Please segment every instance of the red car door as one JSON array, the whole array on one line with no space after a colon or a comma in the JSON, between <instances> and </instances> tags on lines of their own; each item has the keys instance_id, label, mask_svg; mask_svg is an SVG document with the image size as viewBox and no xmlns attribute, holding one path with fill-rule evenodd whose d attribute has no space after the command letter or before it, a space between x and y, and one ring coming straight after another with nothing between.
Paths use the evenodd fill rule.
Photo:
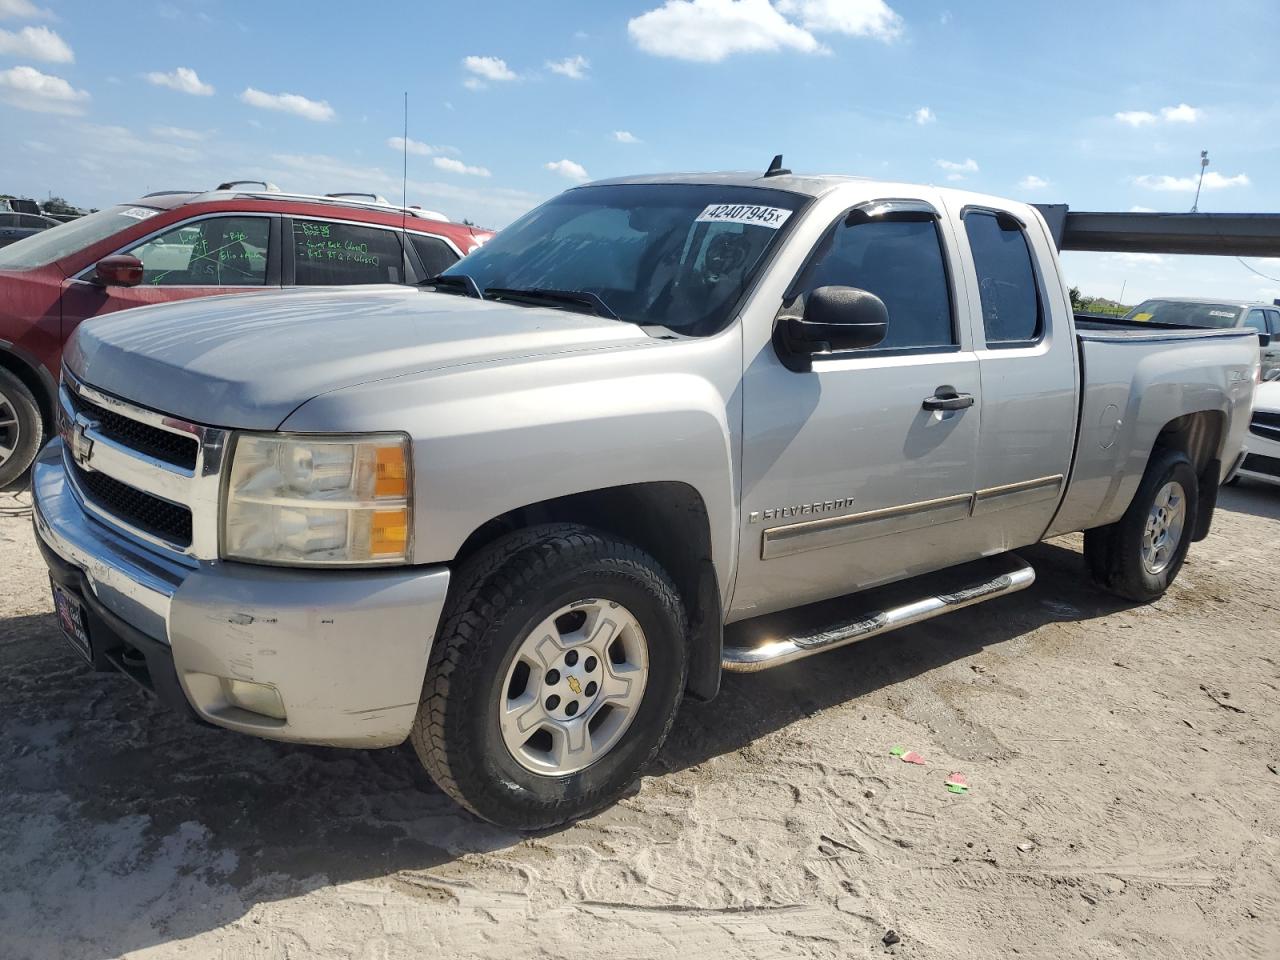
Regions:
<instances>
[{"instance_id":1,"label":"red car door","mask_svg":"<svg viewBox=\"0 0 1280 960\"><path fill-rule=\"evenodd\" d=\"M266 215L218 214L194 218L166 228L118 251L136 257L143 265L142 282L134 286L105 285L97 280L93 265L62 283L62 329L65 337L82 321L97 315L138 306L198 297L251 291L280 286L279 251L279 217Z\"/></svg>"}]
</instances>

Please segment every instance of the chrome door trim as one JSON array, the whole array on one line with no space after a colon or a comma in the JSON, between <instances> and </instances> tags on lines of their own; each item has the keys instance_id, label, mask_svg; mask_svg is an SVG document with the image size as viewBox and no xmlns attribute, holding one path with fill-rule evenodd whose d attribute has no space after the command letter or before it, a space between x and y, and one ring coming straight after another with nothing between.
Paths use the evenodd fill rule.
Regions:
<instances>
[{"instance_id":1,"label":"chrome door trim","mask_svg":"<svg viewBox=\"0 0 1280 960\"><path fill-rule=\"evenodd\" d=\"M959 494L951 496L843 516L772 527L762 532L761 559L766 560L788 556L811 550L868 540L934 525L964 519L971 516L974 494Z\"/></svg>"},{"instance_id":2,"label":"chrome door trim","mask_svg":"<svg viewBox=\"0 0 1280 960\"><path fill-rule=\"evenodd\" d=\"M982 489L976 492L973 515L978 516L1042 501L1056 499L1061 491L1064 480L1063 474L1049 476Z\"/></svg>"}]
</instances>

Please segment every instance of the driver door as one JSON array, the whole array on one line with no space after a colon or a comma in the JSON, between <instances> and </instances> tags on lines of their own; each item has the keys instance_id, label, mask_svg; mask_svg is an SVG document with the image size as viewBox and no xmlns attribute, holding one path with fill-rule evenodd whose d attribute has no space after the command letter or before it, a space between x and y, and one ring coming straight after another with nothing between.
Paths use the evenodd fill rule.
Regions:
<instances>
[{"instance_id":1,"label":"driver door","mask_svg":"<svg viewBox=\"0 0 1280 960\"><path fill-rule=\"evenodd\" d=\"M745 372L740 558L731 619L740 619L840 595L973 559L979 552L970 517L975 485L982 385L964 298L952 281L960 273L954 243L938 207L924 199L860 204L833 223L792 288L795 298L783 305L784 314L802 311L806 292L828 284L869 290L884 302L888 316L886 338L876 347L815 356L809 371L789 370L768 346L754 357ZM938 409L938 397L958 397L964 405L958 409Z\"/></svg>"},{"instance_id":2,"label":"driver door","mask_svg":"<svg viewBox=\"0 0 1280 960\"><path fill-rule=\"evenodd\" d=\"M63 283L62 314L64 336L89 317L137 306L219 294L242 292L280 286L279 253L279 217L229 215L198 218L174 225L116 252L136 256L143 264L143 281L134 287L104 286L96 282L93 265Z\"/></svg>"}]
</instances>

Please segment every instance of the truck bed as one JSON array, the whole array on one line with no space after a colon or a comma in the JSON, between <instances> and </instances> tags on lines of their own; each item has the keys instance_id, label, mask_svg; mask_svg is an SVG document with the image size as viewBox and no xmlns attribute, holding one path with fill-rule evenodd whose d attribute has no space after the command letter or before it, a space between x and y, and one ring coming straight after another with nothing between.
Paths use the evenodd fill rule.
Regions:
<instances>
[{"instance_id":1,"label":"truck bed","mask_svg":"<svg viewBox=\"0 0 1280 960\"><path fill-rule=\"evenodd\" d=\"M1080 368L1081 402L1077 444L1066 495L1047 535L1051 536L1111 523L1125 511L1139 483L1156 437L1164 427L1185 414L1202 412L1218 417L1222 429L1245 430L1258 360L1258 339L1253 328L1192 328L1077 314L1076 327ZM1226 449L1238 450L1242 437L1234 436L1224 445ZM1224 473L1232 464L1220 464Z\"/></svg>"},{"instance_id":2,"label":"truck bed","mask_svg":"<svg viewBox=\"0 0 1280 960\"><path fill-rule=\"evenodd\" d=\"M1220 337L1256 336L1256 331L1250 327L1212 328L1192 327L1087 314L1075 314L1075 324L1078 338L1082 340L1142 342L1173 340L1190 340Z\"/></svg>"}]
</instances>

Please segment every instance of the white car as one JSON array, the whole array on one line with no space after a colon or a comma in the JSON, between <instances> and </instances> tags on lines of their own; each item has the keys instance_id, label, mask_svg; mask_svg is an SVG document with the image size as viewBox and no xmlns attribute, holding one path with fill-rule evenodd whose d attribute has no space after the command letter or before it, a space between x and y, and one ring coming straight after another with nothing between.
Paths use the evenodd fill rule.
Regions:
<instances>
[{"instance_id":1,"label":"white car","mask_svg":"<svg viewBox=\"0 0 1280 960\"><path fill-rule=\"evenodd\" d=\"M1235 475L1280 485L1280 381L1260 384L1256 390L1252 415L1245 443L1245 457Z\"/></svg>"}]
</instances>

